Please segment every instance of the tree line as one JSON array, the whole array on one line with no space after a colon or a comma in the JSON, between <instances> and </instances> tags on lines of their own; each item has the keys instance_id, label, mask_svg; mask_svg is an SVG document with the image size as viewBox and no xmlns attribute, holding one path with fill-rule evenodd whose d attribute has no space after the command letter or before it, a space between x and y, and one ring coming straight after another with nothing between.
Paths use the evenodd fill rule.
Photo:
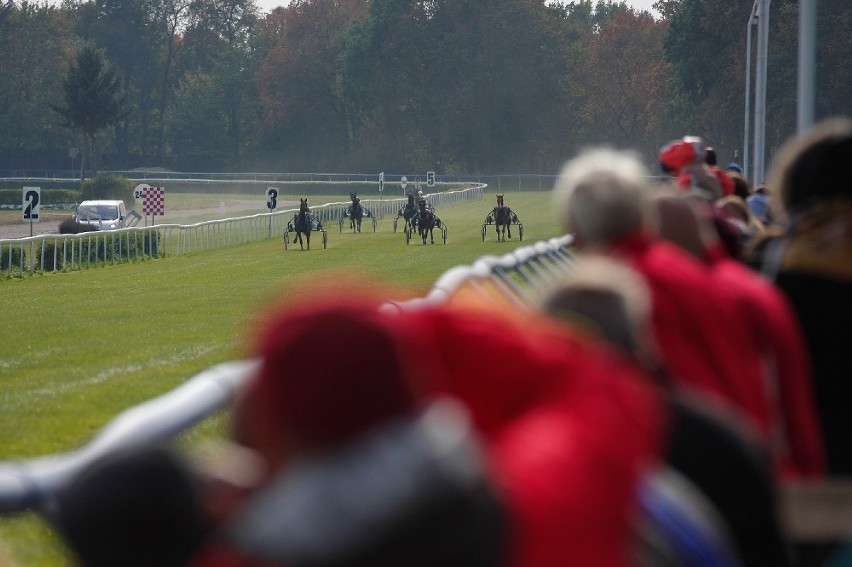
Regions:
<instances>
[{"instance_id":1,"label":"tree line","mask_svg":"<svg viewBox=\"0 0 852 567\"><path fill-rule=\"evenodd\" d=\"M743 145L746 22L753 3L724 0L658 0L658 17L614 2L521 0L297 0L263 15L252 0L65 0L60 4L7 0L0 4L0 170L81 168L83 155L107 170L157 166L182 171L437 171L441 173L554 173L565 158L587 145L604 143L637 149L653 164L661 144L686 134L702 135L725 162L735 160ZM852 113L852 41L852 4L845 0L820 0L818 10L817 118ZM798 1L777 0L771 4L766 141L770 152L795 132Z\"/></svg>"}]
</instances>

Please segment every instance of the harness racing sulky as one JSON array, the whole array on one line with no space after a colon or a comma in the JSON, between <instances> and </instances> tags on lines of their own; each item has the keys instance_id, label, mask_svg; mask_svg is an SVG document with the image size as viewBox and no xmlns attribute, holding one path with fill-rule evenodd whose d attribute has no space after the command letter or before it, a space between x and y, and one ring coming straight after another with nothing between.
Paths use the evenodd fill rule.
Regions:
<instances>
[{"instance_id":1,"label":"harness racing sulky","mask_svg":"<svg viewBox=\"0 0 852 567\"><path fill-rule=\"evenodd\" d=\"M523 225L512 209L504 204L504 194L497 194L497 205L486 217L481 230L483 243L485 241L487 232L487 226L494 225L497 236L497 242L506 241L506 238L512 238L511 231L511 226L516 224L518 228L519 240L523 241Z\"/></svg>"},{"instance_id":2,"label":"harness racing sulky","mask_svg":"<svg viewBox=\"0 0 852 567\"><path fill-rule=\"evenodd\" d=\"M417 202L418 211L406 228L406 242L408 244L414 231L417 231L421 238L423 244L426 244L427 236L432 244L434 244L434 239L433 230L438 229L444 244L446 244L447 238L447 229L446 225L435 213L431 205L427 199L421 197Z\"/></svg>"},{"instance_id":3,"label":"harness racing sulky","mask_svg":"<svg viewBox=\"0 0 852 567\"><path fill-rule=\"evenodd\" d=\"M393 231L397 233L398 221L401 217L404 220L403 229L405 231L409 230L412 219L417 215L418 209L414 193L409 192L407 196L407 203L399 209L396 217L393 221Z\"/></svg>"},{"instance_id":4,"label":"harness racing sulky","mask_svg":"<svg viewBox=\"0 0 852 567\"><path fill-rule=\"evenodd\" d=\"M298 241L302 250L306 247L310 251L311 232L321 232L322 238L323 249L327 248L327 232L317 218L315 214L310 211L307 202L307 198L300 198L300 207L298 212L294 216L292 220L288 221L284 237L285 250L289 249L290 239L290 233L295 232L296 236L294 241Z\"/></svg>"},{"instance_id":5,"label":"harness racing sulky","mask_svg":"<svg viewBox=\"0 0 852 567\"><path fill-rule=\"evenodd\" d=\"M363 218L367 218L372 221L373 231L376 232L377 226L377 220L373 212L362 205L357 193L350 193L351 204L345 209L339 220L339 229L342 234L345 219L349 218L350 226L353 232L361 232L361 226Z\"/></svg>"}]
</instances>

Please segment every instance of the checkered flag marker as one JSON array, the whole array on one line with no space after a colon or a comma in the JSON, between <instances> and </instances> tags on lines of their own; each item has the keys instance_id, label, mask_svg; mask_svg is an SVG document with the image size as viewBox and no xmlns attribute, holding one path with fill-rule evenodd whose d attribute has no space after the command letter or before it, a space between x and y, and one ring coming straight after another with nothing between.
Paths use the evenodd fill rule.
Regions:
<instances>
[{"instance_id":1,"label":"checkered flag marker","mask_svg":"<svg viewBox=\"0 0 852 567\"><path fill-rule=\"evenodd\" d=\"M145 215L160 216L164 215L164 201L165 187L149 187L145 189L143 205L143 212Z\"/></svg>"}]
</instances>

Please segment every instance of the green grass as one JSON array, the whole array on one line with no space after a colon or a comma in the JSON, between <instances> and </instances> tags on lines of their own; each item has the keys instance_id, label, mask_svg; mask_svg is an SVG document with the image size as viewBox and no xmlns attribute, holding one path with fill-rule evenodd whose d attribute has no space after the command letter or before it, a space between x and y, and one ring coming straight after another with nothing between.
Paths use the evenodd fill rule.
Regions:
<instances>
[{"instance_id":1,"label":"green grass","mask_svg":"<svg viewBox=\"0 0 852 567\"><path fill-rule=\"evenodd\" d=\"M281 238L203 253L74 272L38 275L0 281L0 310L4 320L0 341L0 460L26 458L75 449L88 441L108 421L123 410L171 390L191 376L215 364L244 356L253 318L282 297L298 293L301 285L354 272L392 284L400 293L399 299L424 295L443 271L487 254L502 254L518 247L517 233L508 243L497 243L491 226L485 243L481 242L481 223L495 201L488 191L484 200L441 208L437 211L448 227L448 244L422 245L418 239L406 245L403 233L393 233L391 219L380 220L376 234L367 222L359 235L330 226L328 249L323 250L315 232L311 251L300 251L296 245L285 252ZM30 513L0 521L0 548L7 546L20 567L60 567L68 564L61 547L43 522ZM505 199L524 223L524 245L560 234L548 192L508 193ZM187 196L180 206L193 207Z\"/></svg>"}]
</instances>

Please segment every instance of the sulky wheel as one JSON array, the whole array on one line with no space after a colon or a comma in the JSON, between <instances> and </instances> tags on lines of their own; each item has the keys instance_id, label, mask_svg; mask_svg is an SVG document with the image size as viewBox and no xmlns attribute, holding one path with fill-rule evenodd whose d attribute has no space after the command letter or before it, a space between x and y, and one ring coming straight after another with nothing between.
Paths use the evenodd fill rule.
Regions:
<instances>
[{"instance_id":1,"label":"sulky wheel","mask_svg":"<svg viewBox=\"0 0 852 567\"><path fill-rule=\"evenodd\" d=\"M289 233L290 232L286 231L284 233L284 244L285 250L288 250L289 246Z\"/></svg>"},{"instance_id":2,"label":"sulky wheel","mask_svg":"<svg viewBox=\"0 0 852 567\"><path fill-rule=\"evenodd\" d=\"M411 236L412 238L412 230L410 226L405 227L406 244L410 244Z\"/></svg>"},{"instance_id":3,"label":"sulky wheel","mask_svg":"<svg viewBox=\"0 0 852 567\"><path fill-rule=\"evenodd\" d=\"M398 217L393 219L393 232L396 233L397 231L397 227Z\"/></svg>"},{"instance_id":4,"label":"sulky wheel","mask_svg":"<svg viewBox=\"0 0 852 567\"><path fill-rule=\"evenodd\" d=\"M522 241L523 239L523 225L521 224L518 225L519 240Z\"/></svg>"},{"instance_id":5,"label":"sulky wheel","mask_svg":"<svg viewBox=\"0 0 852 567\"><path fill-rule=\"evenodd\" d=\"M377 231L377 220L375 217L371 217L372 225L374 233L375 232Z\"/></svg>"},{"instance_id":6,"label":"sulky wheel","mask_svg":"<svg viewBox=\"0 0 852 567\"><path fill-rule=\"evenodd\" d=\"M323 230L322 233L322 239L323 249L326 249L328 240L327 231Z\"/></svg>"},{"instance_id":7,"label":"sulky wheel","mask_svg":"<svg viewBox=\"0 0 852 567\"><path fill-rule=\"evenodd\" d=\"M484 242L486 238L487 229L487 225L485 224L483 224L481 230L482 241Z\"/></svg>"},{"instance_id":8,"label":"sulky wheel","mask_svg":"<svg viewBox=\"0 0 852 567\"><path fill-rule=\"evenodd\" d=\"M343 229L344 223L344 218L346 217L341 217L339 220L339 231L341 234Z\"/></svg>"},{"instance_id":9,"label":"sulky wheel","mask_svg":"<svg viewBox=\"0 0 852 567\"><path fill-rule=\"evenodd\" d=\"M445 223L442 227L442 236L443 244L446 244L447 240L447 235L448 231L446 226Z\"/></svg>"}]
</instances>

